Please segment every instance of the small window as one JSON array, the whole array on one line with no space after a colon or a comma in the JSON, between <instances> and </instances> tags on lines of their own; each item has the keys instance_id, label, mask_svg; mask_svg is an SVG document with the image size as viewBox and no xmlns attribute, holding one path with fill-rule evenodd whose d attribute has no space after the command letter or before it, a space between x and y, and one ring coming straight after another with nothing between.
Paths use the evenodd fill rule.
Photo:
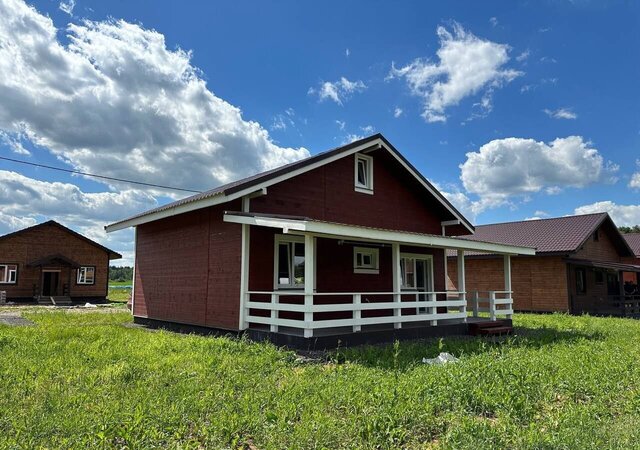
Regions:
<instances>
[{"instance_id":1,"label":"small window","mask_svg":"<svg viewBox=\"0 0 640 450\"><path fill-rule=\"evenodd\" d=\"M593 240L597 242L598 240L599 242L599 230L595 230L595 232L593 234Z\"/></svg>"},{"instance_id":2,"label":"small window","mask_svg":"<svg viewBox=\"0 0 640 450\"><path fill-rule=\"evenodd\" d=\"M85 266L81 267L77 270L77 284L87 285L91 285L95 283L95 266Z\"/></svg>"},{"instance_id":3,"label":"small window","mask_svg":"<svg viewBox=\"0 0 640 450\"><path fill-rule=\"evenodd\" d=\"M575 272L576 276L576 292L579 294L586 294L586 273L584 268L576 268Z\"/></svg>"},{"instance_id":4,"label":"small window","mask_svg":"<svg viewBox=\"0 0 640 450\"><path fill-rule=\"evenodd\" d=\"M377 248L354 247L354 273L373 274L379 274L379 249Z\"/></svg>"},{"instance_id":5,"label":"small window","mask_svg":"<svg viewBox=\"0 0 640 450\"><path fill-rule=\"evenodd\" d=\"M598 284L603 284L604 282L604 275L602 271L600 270L596 270L595 273L595 283Z\"/></svg>"},{"instance_id":6,"label":"small window","mask_svg":"<svg viewBox=\"0 0 640 450\"><path fill-rule=\"evenodd\" d=\"M365 155L357 154L355 158L355 191L372 194L373 192L373 161L372 157Z\"/></svg>"},{"instance_id":7,"label":"small window","mask_svg":"<svg viewBox=\"0 0 640 450\"><path fill-rule=\"evenodd\" d=\"M0 284L14 284L17 282L17 278L18 266L15 264L0 264Z\"/></svg>"},{"instance_id":8,"label":"small window","mask_svg":"<svg viewBox=\"0 0 640 450\"><path fill-rule=\"evenodd\" d=\"M295 237L276 236L276 283L278 288L304 288L305 262L305 256L304 239Z\"/></svg>"}]
</instances>

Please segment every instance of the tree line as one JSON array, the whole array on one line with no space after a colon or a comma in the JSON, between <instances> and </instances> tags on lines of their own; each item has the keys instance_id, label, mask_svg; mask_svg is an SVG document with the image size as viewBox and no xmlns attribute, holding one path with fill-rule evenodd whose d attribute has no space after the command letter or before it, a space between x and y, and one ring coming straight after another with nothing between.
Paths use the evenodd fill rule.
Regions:
<instances>
[{"instance_id":1,"label":"tree line","mask_svg":"<svg viewBox=\"0 0 640 450\"><path fill-rule=\"evenodd\" d=\"M117 281L121 282L126 281L131 281L133 278L133 268L127 266L123 267L111 266L109 268L109 281Z\"/></svg>"},{"instance_id":2,"label":"tree line","mask_svg":"<svg viewBox=\"0 0 640 450\"><path fill-rule=\"evenodd\" d=\"M624 234L629 233L640 233L640 225L635 225L631 227L627 226L622 226L618 227L619 231Z\"/></svg>"}]
</instances>

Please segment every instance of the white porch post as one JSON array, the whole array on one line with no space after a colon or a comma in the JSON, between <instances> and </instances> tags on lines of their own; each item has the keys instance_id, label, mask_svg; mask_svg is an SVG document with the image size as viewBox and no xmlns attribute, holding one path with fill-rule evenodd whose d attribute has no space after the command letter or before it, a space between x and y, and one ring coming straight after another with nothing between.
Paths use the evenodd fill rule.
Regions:
<instances>
[{"instance_id":1,"label":"white porch post","mask_svg":"<svg viewBox=\"0 0 640 450\"><path fill-rule=\"evenodd\" d=\"M399 243L392 243L392 257L393 297L393 301L399 305L400 305L401 301L401 296L400 292L402 287L401 282L400 249ZM394 308L394 317L397 317L400 321L401 313L401 308ZM398 321L394 323L394 328L398 329L402 327L402 323Z\"/></svg>"},{"instance_id":2,"label":"white porch post","mask_svg":"<svg viewBox=\"0 0 640 450\"><path fill-rule=\"evenodd\" d=\"M250 225L246 224L242 224L241 239L241 259L240 294L239 323L239 330L243 330L248 328L248 324L246 320L246 310L245 305L248 300L249 280L249 260L250 238ZM249 211L249 197L242 197L242 209L244 213Z\"/></svg>"},{"instance_id":3,"label":"white porch post","mask_svg":"<svg viewBox=\"0 0 640 450\"><path fill-rule=\"evenodd\" d=\"M313 312L310 311L313 305L313 298L315 282L315 251L316 241L313 235L305 234L304 238L305 248L305 264L304 271L305 277L304 282L305 290L304 303L307 310L304 314L305 327L304 330L304 337L313 337L313 328L308 327L313 321Z\"/></svg>"},{"instance_id":4,"label":"white porch post","mask_svg":"<svg viewBox=\"0 0 640 450\"><path fill-rule=\"evenodd\" d=\"M465 269L464 250L457 250L457 277L458 283L459 300L465 301L465 306L461 307L461 312L466 312L466 290L465 273ZM468 319L465 317L463 320L465 323Z\"/></svg>"},{"instance_id":5,"label":"white porch post","mask_svg":"<svg viewBox=\"0 0 640 450\"><path fill-rule=\"evenodd\" d=\"M511 299L511 304L507 305L509 309L513 309L513 300L511 290L512 292L511 271L511 255L505 253L504 258L504 271L505 287L505 291L508 291L508 298ZM507 315L507 318L511 318L511 315Z\"/></svg>"}]
</instances>

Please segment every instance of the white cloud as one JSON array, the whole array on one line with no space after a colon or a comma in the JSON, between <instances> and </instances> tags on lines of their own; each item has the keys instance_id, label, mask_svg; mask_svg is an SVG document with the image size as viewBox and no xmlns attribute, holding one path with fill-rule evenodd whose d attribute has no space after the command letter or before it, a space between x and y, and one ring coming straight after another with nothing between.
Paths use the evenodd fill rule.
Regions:
<instances>
[{"instance_id":1,"label":"white cloud","mask_svg":"<svg viewBox=\"0 0 640 450\"><path fill-rule=\"evenodd\" d=\"M168 50L162 33L120 20L100 22L84 21L80 24L69 24L67 28L69 44L64 46L57 38L58 31L51 20L20 0L0 1L0 129L10 134L22 133L30 140L82 171L120 178L201 190L308 156L308 150L281 147L275 144L261 124L243 119L240 109L219 98L209 90L199 72L190 62L191 54L180 49Z\"/></svg>"},{"instance_id":2,"label":"white cloud","mask_svg":"<svg viewBox=\"0 0 640 450\"><path fill-rule=\"evenodd\" d=\"M10 148L12 152L21 155L29 156L32 153L25 149L20 139L21 137L19 133L14 133L10 134L0 130L0 143Z\"/></svg>"},{"instance_id":3,"label":"white cloud","mask_svg":"<svg viewBox=\"0 0 640 450\"><path fill-rule=\"evenodd\" d=\"M340 130L344 130L346 125L346 123L345 121L335 120L335 122Z\"/></svg>"},{"instance_id":4,"label":"white cloud","mask_svg":"<svg viewBox=\"0 0 640 450\"><path fill-rule=\"evenodd\" d=\"M361 127L362 132L366 134L373 134L375 130L373 126L372 125L369 125Z\"/></svg>"},{"instance_id":5,"label":"white cloud","mask_svg":"<svg viewBox=\"0 0 640 450\"><path fill-rule=\"evenodd\" d=\"M499 23L497 18L495 17L491 17L489 20L489 21L492 26L492 27L496 27Z\"/></svg>"},{"instance_id":6,"label":"white cloud","mask_svg":"<svg viewBox=\"0 0 640 450\"><path fill-rule=\"evenodd\" d=\"M403 113L403 110L401 108L397 107L396 107L393 114L395 118L399 118Z\"/></svg>"},{"instance_id":7,"label":"white cloud","mask_svg":"<svg viewBox=\"0 0 640 450\"><path fill-rule=\"evenodd\" d=\"M310 95L318 95L320 102L329 99L340 105L341 105L355 93L364 91L367 87L361 80L353 81L348 80L346 77L341 77L340 79L334 82L321 82L319 88L309 88L308 93Z\"/></svg>"},{"instance_id":8,"label":"white cloud","mask_svg":"<svg viewBox=\"0 0 640 450\"><path fill-rule=\"evenodd\" d=\"M581 206L575 209L575 214L586 214L602 212L608 212L617 226L632 226L640 224L640 205L620 205L610 201L602 201L586 205Z\"/></svg>"},{"instance_id":9,"label":"white cloud","mask_svg":"<svg viewBox=\"0 0 640 450\"><path fill-rule=\"evenodd\" d=\"M73 16L73 11L76 5L76 4L75 0L62 0L59 4L59 9L71 16Z\"/></svg>"},{"instance_id":10,"label":"white cloud","mask_svg":"<svg viewBox=\"0 0 640 450\"><path fill-rule=\"evenodd\" d=\"M555 110L545 109L542 111L550 117L558 119L568 119L570 120L577 119L577 114L569 108L560 108Z\"/></svg>"},{"instance_id":11,"label":"white cloud","mask_svg":"<svg viewBox=\"0 0 640 450\"><path fill-rule=\"evenodd\" d=\"M508 203L511 196L522 196L543 191L549 194L558 193L562 188L569 187L579 188L599 182L615 182L614 174L619 168L610 162L606 164L601 154L580 136L570 136L565 138L559 138L549 143L539 142L532 139L514 138L497 139L485 144L476 152L467 153L465 162L460 166L462 183L467 192L478 195L485 205L497 206Z\"/></svg>"},{"instance_id":12,"label":"white cloud","mask_svg":"<svg viewBox=\"0 0 640 450\"><path fill-rule=\"evenodd\" d=\"M348 58L350 55L350 50L351 49L347 48L345 50L345 56Z\"/></svg>"},{"instance_id":13,"label":"white cloud","mask_svg":"<svg viewBox=\"0 0 640 450\"><path fill-rule=\"evenodd\" d=\"M523 74L519 71L502 67L509 61L509 46L482 39L463 29L460 24L454 23L452 33L443 27L438 27L437 31L440 41L440 47L437 53L439 61L434 63L427 59L419 58L399 69L393 65L388 78L404 78L414 95L422 98L424 102L424 110L422 116L429 122L443 122L447 120L446 109L457 104L463 99L482 91L490 97L491 91Z\"/></svg>"},{"instance_id":14,"label":"white cloud","mask_svg":"<svg viewBox=\"0 0 640 450\"><path fill-rule=\"evenodd\" d=\"M41 181L10 171L0 170L0 204L2 208L0 215L0 235L26 227L48 219L54 219L92 239L117 251L132 251L131 232L107 235L103 228L105 224L156 206L157 202L153 196L140 190L130 189L114 192L84 192L75 185L70 183Z\"/></svg>"},{"instance_id":15,"label":"white cloud","mask_svg":"<svg viewBox=\"0 0 640 450\"><path fill-rule=\"evenodd\" d=\"M518 55L515 59L519 62L523 62L527 60L530 55L530 50L527 49Z\"/></svg>"},{"instance_id":16,"label":"white cloud","mask_svg":"<svg viewBox=\"0 0 640 450\"><path fill-rule=\"evenodd\" d=\"M640 189L640 172L637 172L632 175L632 176L629 183L629 187L635 189Z\"/></svg>"}]
</instances>

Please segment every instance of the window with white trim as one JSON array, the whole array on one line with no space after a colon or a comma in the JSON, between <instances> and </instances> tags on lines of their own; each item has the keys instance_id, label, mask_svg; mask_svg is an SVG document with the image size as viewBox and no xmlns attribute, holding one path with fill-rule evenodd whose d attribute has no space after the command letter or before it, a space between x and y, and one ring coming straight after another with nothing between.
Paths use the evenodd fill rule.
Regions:
<instances>
[{"instance_id":1,"label":"window with white trim","mask_svg":"<svg viewBox=\"0 0 640 450\"><path fill-rule=\"evenodd\" d=\"M422 291L431 291L433 288L433 267L431 255L401 255L400 261L401 271L401 285L402 289Z\"/></svg>"},{"instance_id":2,"label":"window with white trim","mask_svg":"<svg viewBox=\"0 0 640 450\"><path fill-rule=\"evenodd\" d=\"M379 249L377 248L354 247L354 273L371 274L379 274Z\"/></svg>"},{"instance_id":3,"label":"window with white trim","mask_svg":"<svg viewBox=\"0 0 640 450\"><path fill-rule=\"evenodd\" d=\"M300 289L304 288L305 267L305 246L303 237L277 235L275 249L275 272L276 284L278 288L289 289Z\"/></svg>"},{"instance_id":4,"label":"window with white trim","mask_svg":"<svg viewBox=\"0 0 640 450\"><path fill-rule=\"evenodd\" d=\"M372 194L373 192L373 157L362 154L356 154L355 157L355 173L354 171L355 191Z\"/></svg>"},{"instance_id":5,"label":"window with white trim","mask_svg":"<svg viewBox=\"0 0 640 450\"><path fill-rule=\"evenodd\" d=\"M95 266L84 266L77 269L77 284L90 285L94 284L95 280Z\"/></svg>"},{"instance_id":6,"label":"window with white trim","mask_svg":"<svg viewBox=\"0 0 640 450\"><path fill-rule=\"evenodd\" d=\"M0 264L0 284L15 284L17 281L17 276L18 268L17 264Z\"/></svg>"}]
</instances>

